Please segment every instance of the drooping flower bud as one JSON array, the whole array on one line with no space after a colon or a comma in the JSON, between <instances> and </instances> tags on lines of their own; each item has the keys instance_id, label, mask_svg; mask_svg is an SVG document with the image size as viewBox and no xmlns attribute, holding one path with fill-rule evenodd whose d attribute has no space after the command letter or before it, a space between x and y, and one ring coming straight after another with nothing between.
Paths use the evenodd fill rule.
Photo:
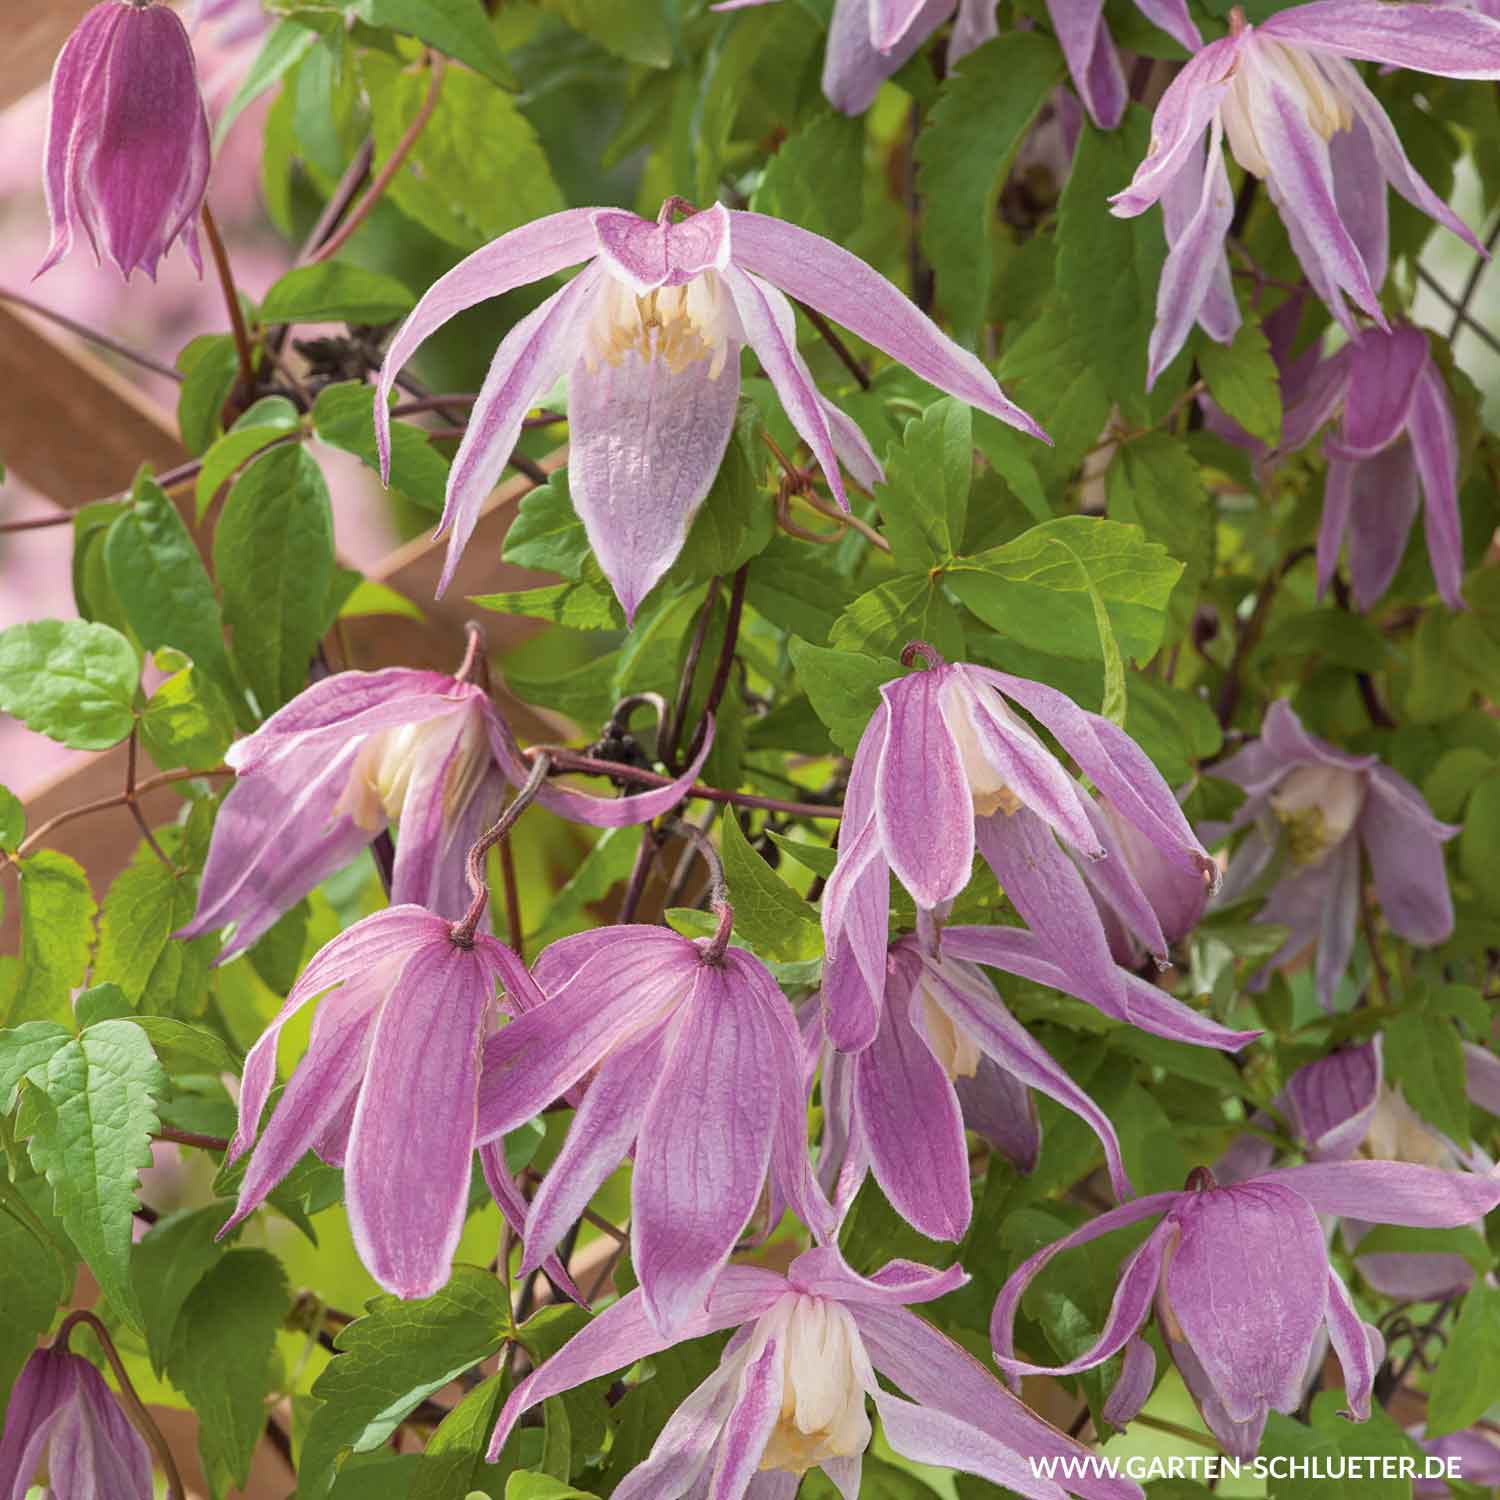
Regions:
<instances>
[{"instance_id":1,"label":"drooping flower bud","mask_svg":"<svg viewBox=\"0 0 1500 1500\"><path fill-rule=\"evenodd\" d=\"M179 238L201 274L195 223L208 181L211 154L209 131L193 50L183 23L167 5L108 0L88 13L60 52L52 77L44 181L52 231L48 254L37 274L47 271L71 250L79 232L86 236L101 264L106 255L127 279L139 267L154 281L161 258Z\"/></svg>"}]
</instances>

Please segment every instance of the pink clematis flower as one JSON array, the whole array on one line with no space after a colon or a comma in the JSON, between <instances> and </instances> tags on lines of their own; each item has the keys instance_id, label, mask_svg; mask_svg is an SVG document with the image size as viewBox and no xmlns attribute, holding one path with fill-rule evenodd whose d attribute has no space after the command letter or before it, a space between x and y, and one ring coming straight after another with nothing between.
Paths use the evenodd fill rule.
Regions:
<instances>
[{"instance_id":1,"label":"pink clematis flower","mask_svg":"<svg viewBox=\"0 0 1500 1500\"><path fill-rule=\"evenodd\" d=\"M703 1299L759 1205L769 1175L773 1201L790 1204L814 1230L833 1227L809 1165L798 1040L791 1008L769 972L751 953L718 940L690 941L667 929L632 925L600 928L559 940L539 955L533 975L548 1001L500 1030L485 1044L476 1140L492 1141L586 1082L566 1142L531 1203L522 1271L528 1274L555 1245L633 1145L632 1254L647 1309L663 1329L700 1315Z\"/></svg>"},{"instance_id":2,"label":"pink clematis flower","mask_svg":"<svg viewBox=\"0 0 1500 1500\"><path fill-rule=\"evenodd\" d=\"M1161 922L1127 859L1107 857L1112 836L1094 797L1018 715L1012 703L1028 711L1053 733L1116 815L1134 827L1187 877L1212 882L1218 869L1191 832L1170 790L1148 758L1120 728L1043 684L974 665L944 663L929 645L912 643L902 660L924 655L929 668L884 684L881 703L857 747L846 796L837 863L822 902L827 958L823 988L828 1036L840 1050L858 1050L872 1041L879 1023L889 910L888 874L893 871L921 908L935 912L955 898L967 883L976 844L1020 915L1060 964L1093 994L1112 995L1126 1014L1125 972L1116 966L1095 900L1067 849L1090 861L1090 881L1117 914L1165 962L1168 947Z\"/></svg>"},{"instance_id":3,"label":"pink clematis flower","mask_svg":"<svg viewBox=\"0 0 1500 1500\"><path fill-rule=\"evenodd\" d=\"M1139 1412L1153 1385L1155 1358L1139 1331L1155 1306L1158 1330L1209 1427L1230 1454L1248 1460L1255 1455L1269 1410L1291 1413L1299 1406L1324 1329L1345 1372L1350 1416L1365 1421L1384 1343L1376 1329L1363 1323L1329 1258L1319 1212L1418 1227L1457 1227L1500 1205L1500 1179L1394 1162L1355 1161L1290 1167L1222 1188L1206 1168L1194 1169L1183 1192L1151 1194L1105 1213L1031 1256L1009 1279L996 1302L991 1328L996 1360L1014 1382L1023 1374L1069 1374L1095 1367L1124 1349L1126 1361L1110 1400L1111 1420L1123 1423ZM1056 1254L1157 1214L1162 1222L1126 1261L1102 1336L1086 1353L1053 1369L1014 1356L1014 1315L1028 1287Z\"/></svg>"},{"instance_id":4,"label":"pink clematis flower","mask_svg":"<svg viewBox=\"0 0 1500 1500\"><path fill-rule=\"evenodd\" d=\"M52 75L44 181L53 237L38 276L68 254L80 232L86 236L99 262L107 254L126 280L139 267L154 281L160 259L179 238L201 274L196 222L211 168L209 130L192 47L182 21L168 5L132 0L108 0L88 12L61 50Z\"/></svg>"},{"instance_id":5,"label":"pink clematis flower","mask_svg":"<svg viewBox=\"0 0 1500 1500\"><path fill-rule=\"evenodd\" d=\"M495 1022L497 980L517 1009L541 1005L541 995L512 951L482 933L461 941L450 923L414 905L399 905L356 922L316 954L246 1059L241 1084L238 1125L227 1156L232 1162L250 1150L276 1074L277 1043L283 1027L309 1000L323 995L304 1054L250 1157L234 1213L219 1232L222 1236L254 1210L309 1149L344 1172L350 1229L362 1261L379 1285L401 1297L425 1297L446 1284L466 1213L473 1152L481 1043Z\"/></svg>"},{"instance_id":6,"label":"pink clematis flower","mask_svg":"<svg viewBox=\"0 0 1500 1500\"><path fill-rule=\"evenodd\" d=\"M235 922L235 932L219 956L220 963L247 949L287 910L387 829L400 825L390 893L396 904L415 903L456 921L470 904L464 856L497 814L507 780L520 787L530 771L503 718L480 687L439 673L390 668L375 672L342 672L317 681L229 751L226 759L239 775L216 819L194 919L177 934L188 939ZM565 817L599 826L624 826L647 820L679 801L705 759L710 735L687 771L673 785L628 798L606 799L550 785L541 787L535 800Z\"/></svg>"},{"instance_id":7,"label":"pink clematis flower","mask_svg":"<svg viewBox=\"0 0 1500 1500\"><path fill-rule=\"evenodd\" d=\"M1035 1415L972 1357L908 1307L944 1295L969 1280L957 1265L939 1273L909 1261L895 1260L869 1279L856 1275L830 1247L800 1254L785 1276L754 1266L728 1266L713 1283L704 1309L672 1337L657 1329L638 1290L611 1306L515 1388L502 1412L486 1456L495 1463L521 1415L548 1398L659 1352L680 1338L693 1338L740 1325L726 1346L720 1367L669 1418L649 1456L616 1486L614 1500L680 1500L689 1495L712 1495L715 1500L792 1500L806 1471L818 1466L847 1498L859 1495L863 1453L873 1436L865 1398L873 1400L890 1448L907 1459L977 1474L1032 1500L1061 1500L1066 1491L1094 1500L1140 1500L1140 1488L1127 1481L1088 1474L1088 1450ZM1060 1483L1034 1475L1030 1460L1054 1458L1078 1470ZM899 1397L877 1383L877 1370L907 1393Z\"/></svg>"},{"instance_id":8,"label":"pink clematis flower","mask_svg":"<svg viewBox=\"0 0 1500 1500\"><path fill-rule=\"evenodd\" d=\"M731 433L740 387L740 351L750 345L841 505L847 504L839 463L865 488L881 479L881 467L856 424L819 394L796 346L795 314L786 294L800 299L899 360L930 383L1035 436L1044 436L1031 418L1006 399L983 362L948 338L894 286L858 258L816 234L762 215L714 206L676 221L682 200L668 199L655 223L621 210L581 208L554 214L503 236L468 258L431 288L396 334L382 368L375 408L382 463L389 465L388 397L395 376L423 341L458 312L488 298L587 261L581 273L508 332L495 356L451 471L440 534L452 531L440 595L478 518L480 506L508 460L527 410L565 374L569 380L570 494L596 556L629 618L675 558L718 470Z\"/></svg>"},{"instance_id":9,"label":"pink clematis flower","mask_svg":"<svg viewBox=\"0 0 1500 1500\"><path fill-rule=\"evenodd\" d=\"M1161 202L1169 251L1158 290L1157 319L1150 342L1148 382L1152 382L1179 352L1195 321L1216 341L1229 343L1240 321L1223 244L1233 216L1233 199L1219 146L1226 141L1240 166L1266 183L1310 284L1348 333L1358 331L1348 301L1383 328L1388 326L1378 298L1388 259L1385 184L1483 254L1479 241L1413 168L1388 117L1349 60L1358 58L1466 80L1500 78L1500 23L1476 12L1447 6L1355 0L1313 0L1251 27L1236 10L1230 35L1201 48L1172 82L1155 111L1151 148L1128 187L1111 200L1116 215L1135 216Z\"/></svg>"},{"instance_id":10,"label":"pink clematis flower","mask_svg":"<svg viewBox=\"0 0 1500 1500\"><path fill-rule=\"evenodd\" d=\"M1022 929L954 926L942 930L940 955L932 956L915 937L902 938L890 949L879 1031L872 1045L857 1053L840 1053L816 1036L809 1043L810 1059L822 1063L823 1138L819 1161L819 1179L842 1214L871 1169L893 1207L930 1239L959 1240L969 1225L972 1210L965 1126L984 1136L1024 1173L1035 1168L1042 1140L1032 1091L1047 1095L1090 1125L1103 1146L1111 1184L1120 1200L1133 1196L1112 1122L1012 1015L975 960L1090 1000L1097 998L1048 957L1035 935ZM1235 1052L1260 1034L1222 1028L1134 974L1127 977L1131 1021L1143 1029L1177 1040ZM1122 1018L1110 992L1100 1007Z\"/></svg>"},{"instance_id":11,"label":"pink clematis flower","mask_svg":"<svg viewBox=\"0 0 1500 1500\"><path fill-rule=\"evenodd\" d=\"M36 1350L28 1359L10 1394L0 1446L0 1500L24 1500L45 1457L48 1479L44 1493L53 1500L151 1500L155 1492L150 1454L142 1436L124 1414L112 1390L91 1362L56 1345Z\"/></svg>"},{"instance_id":12,"label":"pink clematis flower","mask_svg":"<svg viewBox=\"0 0 1500 1500\"><path fill-rule=\"evenodd\" d=\"M1461 609L1462 545L1457 486L1459 444L1446 386L1432 359L1426 335L1410 324L1399 323L1388 330L1367 327L1304 378L1299 401L1285 415L1282 451L1295 451L1337 413L1339 424L1323 445L1329 460L1317 552L1320 595L1336 571L1341 544L1348 538L1351 588L1359 608L1369 610L1384 592L1396 571L1418 508L1422 501L1428 555L1441 595L1450 608Z\"/></svg>"},{"instance_id":13,"label":"pink clematis flower","mask_svg":"<svg viewBox=\"0 0 1500 1500\"><path fill-rule=\"evenodd\" d=\"M1267 710L1261 736L1215 768L1215 774L1243 786L1248 796L1224 832L1251 828L1230 859L1219 900L1224 906L1242 897L1268 869L1284 846L1292 867L1273 886L1258 919L1288 925L1291 935L1250 986L1263 987L1271 971L1294 961L1316 942L1316 988L1323 1007L1332 1010L1334 992L1352 954L1358 917L1361 849L1368 856L1375 888L1387 925L1406 940L1427 947L1446 940L1454 920L1441 846L1461 830L1435 820L1418 790L1372 755L1352 755L1307 732L1287 701L1279 698Z\"/></svg>"}]
</instances>

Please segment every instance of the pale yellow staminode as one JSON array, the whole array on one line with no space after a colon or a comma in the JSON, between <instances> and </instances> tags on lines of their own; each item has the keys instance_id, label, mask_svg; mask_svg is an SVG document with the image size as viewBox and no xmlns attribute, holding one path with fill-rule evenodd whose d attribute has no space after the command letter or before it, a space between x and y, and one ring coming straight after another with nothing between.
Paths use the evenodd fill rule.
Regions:
<instances>
[{"instance_id":1,"label":"pale yellow staminode","mask_svg":"<svg viewBox=\"0 0 1500 1500\"><path fill-rule=\"evenodd\" d=\"M779 1307L766 1332L780 1345L783 1377L781 1411L758 1466L763 1470L779 1469L800 1475L829 1459L847 1457L863 1452L871 1439L871 1426L865 1411L865 1388L857 1367L865 1362L859 1332L846 1308L839 1303L799 1294Z\"/></svg>"},{"instance_id":2,"label":"pale yellow staminode","mask_svg":"<svg viewBox=\"0 0 1500 1500\"><path fill-rule=\"evenodd\" d=\"M935 995L925 979L920 982L917 994L921 1009L921 1021L930 1050L951 1081L961 1077L971 1078L976 1076L982 1054L974 1039L957 1023Z\"/></svg>"},{"instance_id":3,"label":"pale yellow staminode","mask_svg":"<svg viewBox=\"0 0 1500 1500\"><path fill-rule=\"evenodd\" d=\"M1317 864L1350 833L1362 807L1365 791L1363 773L1337 767L1314 765L1297 767L1282 780L1269 800L1276 817L1287 829L1289 851L1294 862L1304 866Z\"/></svg>"},{"instance_id":4,"label":"pale yellow staminode","mask_svg":"<svg viewBox=\"0 0 1500 1500\"><path fill-rule=\"evenodd\" d=\"M941 689L943 718L957 745L963 770L971 791L975 815L979 817L991 816L998 811L1010 817L1024 805L986 758L970 715L971 690L958 678L954 676ZM1031 731L1015 715L1004 701L995 695L992 703L986 705L989 712L1015 734L1031 735Z\"/></svg>"},{"instance_id":5,"label":"pale yellow staminode","mask_svg":"<svg viewBox=\"0 0 1500 1500\"><path fill-rule=\"evenodd\" d=\"M709 379L718 379L727 360L734 320L732 300L719 275L707 269L682 286L666 286L639 296L626 284L609 276L600 287L585 342L584 360L591 373L602 363L618 367L628 352L635 351L644 362L660 357L674 375L700 360L709 360Z\"/></svg>"},{"instance_id":6,"label":"pale yellow staminode","mask_svg":"<svg viewBox=\"0 0 1500 1500\"><path fill-rule=\"evenodd\" d=\"M1417 1116L1399 1092L1385 1085L1381 1091L1367 1132L1358 1153L1370 1159L1411 1163L1455 1171L1462 1165L1453 1149L1439 1134Z\"/></svg>"},{"instance_id":7,"label":"pale yellow staminode","mask_svg":"<svg viewBox=\"0 0 1500 1500\"><path fill-rule=\"evenodd\" d=\"M373 833L399 822L414 777L428 758L447 759L457 734L458 743L444 786L444 818L451 822L469 799L492 760L479 711L464 711L458 724L448 715L371 734L358 752L332 817L350 816L358 826Z\"/></svg>"},{"instance_id":8,"label":"pale yellow staminode","mask_svg":"<svg viewBox=\"0 0 1500 1500\"><path fill-rule=\"evenodd\" d=\"M1233 155L1245 170L1262 179L1270 175L1270 167L1255 124L1259 115L1279 108L1269 90L1276 83L1309 125L1325 142L1339 131L1351 129L1355 114L1345 93L1322 59L1303 49L1280 43L1256 39L1247 45L1220 108L1220 117Z\"/></svg>"}]
</instances>

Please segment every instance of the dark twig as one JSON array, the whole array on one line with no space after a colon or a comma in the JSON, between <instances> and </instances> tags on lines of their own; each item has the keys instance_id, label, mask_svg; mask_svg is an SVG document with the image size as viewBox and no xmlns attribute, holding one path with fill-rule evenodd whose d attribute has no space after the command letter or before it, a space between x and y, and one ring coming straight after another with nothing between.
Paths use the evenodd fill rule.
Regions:
<instances>
[{"instance_id":1,"label":"dark twig","mask_svg":"<svg viewBox=\"0 0 1500 1500\"><path fill-rule=\"evenodd\" d=\"M1468 308L1488 264L1490 254L1500 242L1500 216L1485 239L1485 255L1475 259L1458 299L1458 303L1448 334L1450 344L1455 341L1460 330L1468 321Z\"/></svg>"},{"instance_id":2,"label":"dark twig","mask_svg":"<svg viewBox=\"0 0 1500 1500\"><path fill-rule=\"evenodd\" d=\"M1500 339L1475 320L1472 315L1434 276L1418 263L1414 266L1418 277L1455 315L1454 326L1468 328L1493 351L1500 354Z\"/></svg>"},{"instance_id":3,"label":"dark twig","mask_svg":"<svg viewBox=\"0 0 1500 1500\"><path fill-rule=\"evenodd\" d=\"M659 760L670 768L674 766L676 752L685 720L698 665L720 593L721 580L716 577L711 580L698 616L681 672L677 694L668 723L663 727L657 751Z\"/></svg>"},{"instance_id":4,"label":"dark twig","mask_svg":"<svg viewBox=\"0 0 1500 1500\"><path fill-rule=\"evenodd\" d=\"M358 150L324 207L322 212L309 233L297 260L298 266L307 265L337 229L369 176L375 148L374 137L367 137Z\"/></svg>"},{"instance_id":5,"label":"dark twig","mask_svg":"<svg viewBox=\"0 0 1500 1500\"><path fill-rule=\"evenodd\" d=\"M194 1132L182 1131L169 1128L162 1128L152 1133L153 1140L210 1151L227 1152L230 1142L224 1138Z\"/></svg>"},{"instance_id":6,"label":"dark twig","mask_svg":"<svg viewBox=\"0 0 1500 1500\"><path fill-rule=\"evenodd\" d=\"M185 378L181 372L145 353L134 349L70 317L24 295L0 288L0 300L19 306L65 329L79 337L179 384Z\"/></svg>"},{"instance_id":7,"label":"dark twig","mask_svg":"<svg viewBox=\"0 0 1500 1500\"><path fill-rule=\"evenodd\" d=\"M246 397L254 390L255 374L253 354L248 331L228 255L210 207L205 199L201 211L201 218L221 287L232 331L240 368L241 383Z\"/></svg>"},{"instance_id":8,"label":"dark twig","mask_svg":"<svg viewBox=\"0 0 1500 1500\"><path fill-rule=\"evenodd\" d=\"M485 860L489 850L506 838L519 817L536 797L547 779L552 767L552 758L547 750L535 754L529 775L495 822L474 844L468 854L467 873L473 899L464 917L451 928L452 940L460 947L470 946L489 901L489 889L485 874Z\"/></svg>"},{"instance_id":9,"label":"dark twig","mask_svg":"<svg viewBox=\"0 0 1500 1500\"><path fill-rule=\"evenodd\" d=\"M823 315L815 309L800 301L796 301L796 305L812 324L833 352L850 372L863 390L871 389L871 380L868 372L860 361L855 357Z\"/></svg>"},{"instance_id":10,"label":"dark twig","mask_svg":"<svg viewBox=\"0 0 1500 1500\"><path fill-rule=\"evenodd\" d=\"M150 849L174 876L178 873L175 865L162 848L150 827L139 805L136 783L138 748L138 725L133 725L127 743L127 763L123 796L126 805Z\"/></svg>"},{"instance_id":11,"label":"dark twig","mask_svg":"<svg viewBox=\"0 0 1500 1500\"><path fill-rule=\"evenodd\" d=\"M31 518L15 521L0 523L0 534L25 532L62 525L71 525L75 517L70 513L60 513L56 516Z\"/></svg>"}]
</instances>

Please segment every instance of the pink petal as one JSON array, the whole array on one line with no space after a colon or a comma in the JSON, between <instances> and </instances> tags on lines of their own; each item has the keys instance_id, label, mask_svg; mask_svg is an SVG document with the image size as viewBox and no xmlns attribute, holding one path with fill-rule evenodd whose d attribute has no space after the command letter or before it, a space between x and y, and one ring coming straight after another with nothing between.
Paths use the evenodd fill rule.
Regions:
<instances>
[{"instance_id":1,"label":"pink petal","mask_svg":"<svg viewBox=\"0 0 1500 1500\"><path fill-rule=\"evenodd\" d=\"M706 270L723 271L731 261L730 214L718 203L679 222L654 222L617 208L594 210L592 217L600 255L613 274L626 283L639 297L663 285L681 286Z\"/></svg>"},{"instance_id":2,"label":"pink petal","mask_svg":"<svg viewBox=\"0 0 1500 1500\"><path fill-rule=\"evenodd\" d=\"M1403 1162L1361 1161L1300 1165L1269 1174L1271 1180L1305 1198L1318 1213L1417 1227L1453 1228L1469 1224L1500 1205L1500 1176L1446 1170Z\"/></svg>"},{"instance_id":3,"label":"pink petal","mask_svg":"<svg viewBox=\"0 0 1500 1500\"><path fill-rule=\"evenodd\" d=\"M1460 515L1457 495L1458 449L1456 429L1446 386L1437 370L1429 364L1420 377L1408 431L1424 494L1424 523L1428 554L1440 595L1452 610L1463 608L1461 589L1463 558Z\"/></svg>"}]
</instances>

